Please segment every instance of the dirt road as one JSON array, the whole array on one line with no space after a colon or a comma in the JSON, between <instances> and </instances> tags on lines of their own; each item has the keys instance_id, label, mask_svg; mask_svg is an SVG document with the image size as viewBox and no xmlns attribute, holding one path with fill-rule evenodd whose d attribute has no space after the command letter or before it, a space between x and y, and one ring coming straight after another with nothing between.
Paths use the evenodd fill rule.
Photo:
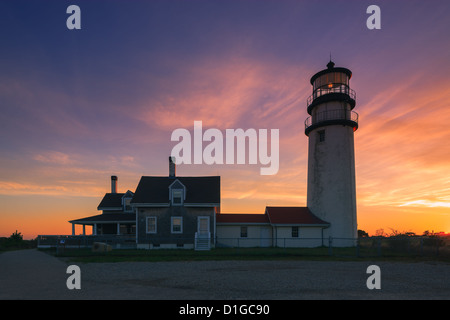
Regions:
<instances>
[{"instance_id":1,"label":"dirt road","mask_svg":"<svg viewBox=\"0 0 450 320\"><path fill-rule=\"evenodd\" d=\"M66 285L68 264L54 257L36 250L23 250L0 253L0 299L153 299L164 300L257 299L276 300L329 299L450 299L450 265L445 263L393 263L299 261L230 261L152 262L94 263L79 264L81 272L81 290L69 290ZM381 290L369 290L366 285L368 276L367 267L372 264L377 264L381 270Z\"/></svg>"}]
</instances>

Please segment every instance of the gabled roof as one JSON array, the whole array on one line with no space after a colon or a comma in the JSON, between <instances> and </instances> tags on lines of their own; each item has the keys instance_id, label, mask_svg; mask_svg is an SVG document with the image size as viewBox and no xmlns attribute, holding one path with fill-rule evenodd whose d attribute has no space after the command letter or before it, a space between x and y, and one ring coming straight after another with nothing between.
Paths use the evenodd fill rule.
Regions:
<instances>
[{"instance_id":1,"label":"gabled roof","mask_svg":"<svg viewBox=\"0 0 450 320\"><path fill-rule=\"evenodd\" d=\"M330 224L328 222L324 221L317 217L306 207L266 207L266 213L272 225L281 225L285 224L292 225L320 225L327 226Z\"/></svg>"},{"instance_id":2,"label":"gabled roof","mask_svg":"<svg viewBox=\"0 0 450 320\"><path fill-rule=\"evenodd\" d=\"M105 208L116 208L121 209L122 207L122 198L124 195L124 193L106 193L97 208L99 210L101 210Z\"/></svg>"},{"instance_id":3,"label":"gabled roof","mask_svg":"<svg viewBox=\"0 0 450 320\"><path fill-rule=\"evenodd\" d=\"M128 197L133 197L133 193L129 190L125 193L106 193L97 208L99 210L112 209L121 210L123 207L122 199L123 197L130 198Z\"/></svg>"},{"instance_id":4,"label":"gabled roof","mask_svg":"<svg viewBox=\"0 0 450 320\"><path fill-rule=\"evenodd\" d=\"M128 190L124 195L123 197L126 198L130 198L134 196L134 193L132 191Z\"/></svg>"},{"instance_id":5,"label":"gabled roof","mask_svg":"<svg viewBox=\"0 0 450 320\"><path fill-rule=\"evenodd\" d=\"M131 203L134 204L160 204L169 203L169 186L177 180L186 187L186 197L183 204L220 204L220 176L190 177L178 177L156 176L142 176Z\"/></svg>"},{"instance_id":6,"label":"gabled roof","mask_svg":"<svg viewBox=\"0 0 450 320\"><path fill-rule=\"evenodd\" d=\"M221 213L216 215L216 222L222 224L243 224L241 223L250 224L270 224L270 222L267 215L265 214L227 214Z\"/></svg>"},{"instance_id":7,"label":"gabled roof","mask_svg":"<svg viewBox=\"0 0 450 320\"><path fill-rule=\"evenodd\" d=\"M172 179L173 181L169 186L170 188L177 189L184 189L185 187L180 181L179 179Z\"/></svg>"}]
</instances>

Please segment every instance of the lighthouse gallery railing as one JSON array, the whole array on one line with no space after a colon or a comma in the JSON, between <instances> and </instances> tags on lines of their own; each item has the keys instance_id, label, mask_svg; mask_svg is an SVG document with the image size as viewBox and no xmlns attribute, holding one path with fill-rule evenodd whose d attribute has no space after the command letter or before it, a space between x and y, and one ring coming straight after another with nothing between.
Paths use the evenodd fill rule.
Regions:
<instances>
[{"instance_id":1,"label":"lighthouse gallery railing","mask_svg":"<svg viewBox=\"0 0 450 320\"><path fill-rule=\"evenodd\" d=\"M353 122L358 123L358 120L359 116L356 112L347 110L343 110L339 109L337 110L331 110L320 112L312 116L308 117L305 121L305 129L306 129L311 126L322 122L333 120L348 120Z\"/></svg>"},{"instance_id":2,"label":"lighthouse gallery railing","mask_svg":"<svg viewBox=\"0 0 450 320\"><path fill-rule=\"evenodd\" d=\"M307 102L307 106L311 105L314 100L322 96L333 93L340 93L348 95L351 99L356 100L356 92L352 89L345 85L334 84L332 87L324 86L316 89L311 96L308 97Z\"/></svg>"}]
</instances>

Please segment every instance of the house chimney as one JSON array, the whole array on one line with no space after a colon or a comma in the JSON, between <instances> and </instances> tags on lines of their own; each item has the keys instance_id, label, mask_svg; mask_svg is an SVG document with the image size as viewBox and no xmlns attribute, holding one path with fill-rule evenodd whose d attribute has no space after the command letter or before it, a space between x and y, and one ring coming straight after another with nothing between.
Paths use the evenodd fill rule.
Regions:
<instances>
[{"instance_id":1,"label":"house chimney","mask_svg":"<svg viewBox=\"0 0 450 320\"><path fill-rule=\"evenodd\" d=\"M175 177L176 173L175 157L170 156L169 159L169 177Z\"/></svg>"},{"instance_id":2,"label":"house chimney","mask_svg":"<svg viewBox=\"0 0 450 320\"><path fill-rule=\"evenodd\" d=\"M111 193L117 193L117 180L118 180L117 176L111 176Z\"/></svg>"}]
</instances>

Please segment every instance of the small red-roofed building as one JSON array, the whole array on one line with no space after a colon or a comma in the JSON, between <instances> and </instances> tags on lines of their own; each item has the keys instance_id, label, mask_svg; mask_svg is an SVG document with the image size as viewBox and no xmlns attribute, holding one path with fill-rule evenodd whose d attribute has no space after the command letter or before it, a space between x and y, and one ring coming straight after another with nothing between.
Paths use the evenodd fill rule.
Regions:
<instances>
[{"instance_id":1,"label":"small red-roofed building","mask_svg":"<svg viewBox=\"0 0 450 320\"><path fill-rule=\"evenodd\" d=\"M330 226L329 222L324 221L317 217L306 207L266 207L265 214L228 214L222 213L216 215L216 246L239 247L315 247L327 244L327 240L323 238L323 230Z\"/></svg>"}]
</instances>

